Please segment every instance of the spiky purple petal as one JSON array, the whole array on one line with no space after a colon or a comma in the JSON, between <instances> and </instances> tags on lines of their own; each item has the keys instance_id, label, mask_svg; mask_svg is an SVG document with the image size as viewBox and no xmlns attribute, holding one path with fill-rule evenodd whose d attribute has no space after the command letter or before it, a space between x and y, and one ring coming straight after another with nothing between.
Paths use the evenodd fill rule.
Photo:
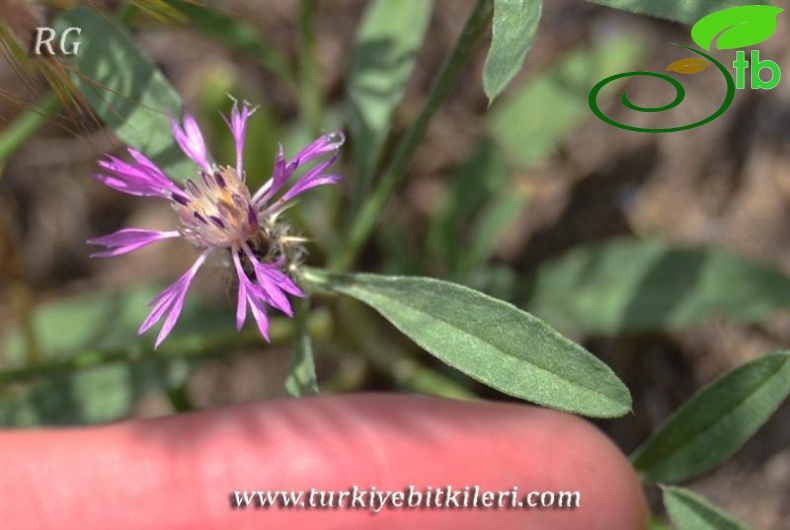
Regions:
<instances>
[{"instance_id":1,"label":"spiky purple petal","mask_svg":"<svg viewBox=\"0 0 790 530\"><path fill-rule=\"evenodd\" d=\"M262 289L251 282L244 271L240 261L239 254L235 248L233 251L233 260L239 280L239 301L237 307L237 329L241 329L246 318L246 304L249 303L252 312L260 333L269 342L268 329L268 319L265 309L265 304L269 296Z\"/></svg>"},{"instance_id":2,"label":"spiky purple petal","mask_svg":"<svg viewBox=\"0 0 790 530\"><path fill-rule=\"evenodd\" d=\"M170 181L162 171L151 162L142 164L138 162L131 164L111 155L107 155L106 160L100 160L98 164L107 174L103 173L95 174L95 177L109 187L128 194L140 196L155 196L165 198L170 198L174 192L178 192L178 187ZM136 158L135 153L130 150L131 155Z\"/></svg>"},{"instance_id":3,"label":"spiky purple petal","mask_svg":"<svg viewBox=\"0 0 790 530\"><path fill-rule=\"evenodd\" d=\"M183 128L173 116L170 116L172 130L175 140L186 155L202 168L207 171L211 170L206 147L203 137L197 124L193 117L187 113L183 113Z\"/></svg>"},{"instance_id":4,"label":"spiky purple petal","mask_svg":"<svg viewBox=\"0 0 790 530\"><path fill-rule=\"evenodd\" d=\"M143 334L155 324L167 313L168 314L155 342L155 350L168 335L169 335L177 321L183 308L185 298L192 280L199 269L205 261L211 251L207 250L201 254L189 270L184 273L181 277L158 295L151 303L154 307L139 329L138 334Z\"/></svg>"},{"instance_id":5,"label":"spiky purple petal","mask_svg":"<svg viewBox=\"0 0 790 530\"><path fill-rule=\"evenodd\" d=\"M181 234L177 231L160 231L129 228L131 229L122 229L110 234L88 240L88 244L103 246L111 250L104 251L92 254L91 257L111 257L127 253L136 250L154 242L164 239L177 237Z\"/></svg>"},{"instance_id":6,"label":"spiky purple petal","mask_svg":"<svg viewBox=\"0 0 790 530\"><path fill-rule=\"evenodd\" d=\"M258 108L251 108L249 104L245 100L242 104L241 112L238 108L238 102L234 100L234 105L231 112L231 118L229 122L223 115L223 118L228 125L234 138L236 153L236 170L241 179L244 177L243 168L243 152L245 143L246 125L248 119Z\"/></svg>"}]
</instances>

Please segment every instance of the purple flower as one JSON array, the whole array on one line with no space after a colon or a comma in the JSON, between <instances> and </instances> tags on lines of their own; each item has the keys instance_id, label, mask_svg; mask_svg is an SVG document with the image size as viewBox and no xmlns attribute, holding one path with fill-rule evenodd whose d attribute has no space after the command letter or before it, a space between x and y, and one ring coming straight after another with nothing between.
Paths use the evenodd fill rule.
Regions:
<instances>
[{"instance_id":1,"label":"purple flower","mask_svg":"<svg viewBox=\"0 0 790 530\"><path fill-rule=\"evenodd\" d=\"M134 162L128 163L110 155L98 163L103 172L94 176L108 186L131 195L160 197L169 201L180 222L178 230L160 231L128 228L87 242L107 248L92 257L108 257L124 254L163 239L183 237L201 252L192 267L150 303L151 311L139 329L141 335L165 317L155 344L156 348L168 336L178 319L191 281L210 255L219 252L229 253L238 281L237 329L241 329L246 319L248 305L263 337L268 340L267 304L292 317L294 315L287 295L305 296L288 274L297 265L302 253L302 239L289 234L288 229L278 218L291 199L313 187L338 182L340 175L325 173L345 139L340 131L325 135L303 149L291 161L286 161L281 145L275 161L272 177L252 196L245 183L243 156L247 119L256 111L244 101L240 111L235 101L229 120L225 119L234 138L236 149L236 167L212 165L201 131L192 116L185 114L182 123L171 117L174 138L185 154L198 165L199 178L187 180L183 188L175 184L160 168L138 151L127 148ZM326 155L332 156L310 168L286 189L286 185L297 169Z\"/></svg>"}]
</instances>

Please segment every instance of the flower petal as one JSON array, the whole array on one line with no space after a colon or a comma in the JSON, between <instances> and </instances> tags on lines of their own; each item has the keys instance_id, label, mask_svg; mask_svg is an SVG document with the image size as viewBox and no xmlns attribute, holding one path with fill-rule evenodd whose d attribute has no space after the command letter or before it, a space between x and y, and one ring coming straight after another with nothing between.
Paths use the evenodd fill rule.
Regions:
<instances>
[{"instance_id":1,"label":"flower petal","mask_svg":"<svg viewBox=\"0 0 790 530\"><path fill-rule=\"evenodd\" d=\"M299 167L327 154L336 153L345 140L343 132L339 130L323 136L301 150L289 163L285 165L281 145L280 152L275 161L275 166L272 178L268 181L254 194L253 201L261 207L275 196ZM327 168L336 158L332 158L332 162L322 164L319 172Z\"/></svg>"},{"instance_id":2,"label":"flower petal","mask_svg":"<svg viewBox=\"0 0 790 530\"><path fill-rule=\"evenodd\" d=\"M282 198L277 201L280 203L284 203L292 199L302 193L317 186L329 184L336 184L342 177L338 174L324 175L316 174L301 179L291 188L288 191Z\"/></svg>"},{"instance_id":3,"label":"flower petal","mask_svg":"<svg viewBox=\"0 0 790 530\"><path fill-rule=\"evenodd\" d=\"M211 171L206 146L204 140L196 121L190 114L183 112L183 128L171 114L170 118L173 135L183 152L191 159L200 166L207 171Z\"/></svg>"},{"instance_id":4,"label":"flower petal","mask_svg":"<svg viewBox=\"0 0 790 530\"><path fill-rule=\"evenodd\" d=\"M240 330L246 318L246 304L249 303L255 320L260 333L265 340L269 341L268 330L268 319L265 309L265 302L268 302L267 294L258 286L252 283L247 276L240 262L239 253L234 251L233 256L234 265L239 279L239 298L237 308L237 328Z\"/></svg>"},{"instance_id":5,"label":"flower petal","mask_svg":"<svg viewBox=\"0 0 790 530\"><path fill-rule=\"evenodd\" d=\"M239 257L239 249L235 247L230 251L232 252L233 260L239 280L239 284L237 306L236 325L237 331L240 331L246 321L247 307L247 297L246 282L242 280L247 278L241 265Z\"/></svg>"},{"instance_id":6,"label":"flower petal","mask_svg":"<svg viewBox=\"0 0 790 530\"><path fill-rule=\"evenodd\" d=\"M132 156L139 166L143 166L149 170L149 175L156 183L173 192L181 192L180 188L152 161L134 148L126 147L131 156Z\"/></svg>"},{"instance_id":7,"label":"flower petal","mask_svg":"<svg viewBox=\"0 0 790 530\"><path fill-rule=\"evenodd\" d=\"M266 273L271 280L275 282L280 289L288 293L298 297L305 297L304 293L285 273L280 270L278 266L261 263L261 267L265 269Z\"/></svg>"},{"instance_id":8,"label":"flower petal","mask_svg":"<svg viewBox=\"0 0 790 530\"><path fill-rule=\"evenodd\" d=\"M345 137L342 131L338 130L331 133L324 135L298 152L288 166L293 166L293 169L323 155L336 152L342 146L345 141Z\"/></svg>"},{"instance_id":9,"label":"flower petal","mask_svg":"<svg viewBox=\"0 0 790 530\"><path fill-rule=\"evenodd\" d=\"M258 205L266 202L270 198L277 193L294 172L292 171L288 172L287 168L282 144L279 144L278 154L276 155L273 173L272 177L258 189L251 200Z\"/></svg>"},{"instance_id":10,"label":"flower petal","mask_svg":"<svg viewBox=\"0 0 790 530\"><path fill-rule=\"evenodd\" d=\"M254 319L263 338L268 342L270 342L268 331L269 324L264 305L262 300L252 297L248 297L251 307Z\"/></svg>"},{"instance_id":11,"label":"flower petal","mask_svg":"<svg viewBox=\"0 0 790 530\"><path fill-rule=\"evenodd\" d=\"M230 123L223 115L223 118L228 125L234 138L236 150L236 171L240 178L244 179L243 166L243 152L245 143L246 123L248 119L257 109L257 107L253 108L245 101L242 104L241 113L238 109L238 103L235 99L231 115Z\"/></svg>"},{"instance_id":12,"label":"flower petal","mask_svg":"<svg viewBox=\"0 0 790 530\"><path fill-rule=\"evenodd\" d=\"M185 298L192 280L199 269L205 261L211 251L206 251L200 255L191 268L176 281L156 297L152 302L154 307L139 329L138 334L144 333L160 320L164 314L169 312L155 342L155 350L169 334L177 321L183 308Z\"/></svg>"},{"instance_id":13,"label":"flower petal","mask_svg":"<svg viewBox=\"0 0 790 530\"><path fill-rule=\"evenodd\" d=\"M287 297L275 282L270 279L265 270L257 266L255 270L258 283L263 295L265 295L267 303L272 306L281 311L290 317L293 317L293 311L290 303Z\"/></svg>"},{"instance_id":14,"label":"flower petal","mask_svg":"<svg viewBox=\"0 0 790 530\"><path fill-rule=\"evenodd\" d=\"M109 187L128 194L140 196L156 196L164 198L170 198L172 194L180 191L178 187L157 167L151 162L143 157L140 153L130 151L136 162L131 164L111 155L107 155L105 160L100 160L97 165L109 174L102 173L93 175L99 180ZM141 164L142 159L146 161Z\"/></svg>"},{"instance_id":15,"label":"flower petal","mask_svg":"<svg viewBox=\"0 0 790 530\"><path fill-rule=\"evenodd\" d=\"M177 237L181 234L177 231L160 231L130 228L132 229L122 229L111 234L87 240L88 244L104 246L111 250L91 254L91 257L109 257L124 254L138 249L154 242L164 239Z\"/></svg>"}]
</instances>

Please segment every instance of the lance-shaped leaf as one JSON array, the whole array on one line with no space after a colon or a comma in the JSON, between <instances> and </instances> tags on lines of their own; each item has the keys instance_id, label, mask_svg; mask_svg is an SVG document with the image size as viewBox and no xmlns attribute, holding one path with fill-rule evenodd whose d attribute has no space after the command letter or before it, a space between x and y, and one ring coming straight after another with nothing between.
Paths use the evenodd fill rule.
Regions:
<instances>
[{"instance_id":1,"label":"lance-shaped leaf","mask_svg":"<svg viewBox=\"0 0 790 530\"><path fill-rule=\"evenodd\" d=\"M713 468L737 451L768 419L790 393L790 350L769 354L748 363L727 374L696 394L657 432L631 456L633 464L645 482L679 482Z\"/></svg>"},{"instance_id":2,"label":"lance-shaped leaf","mask_svg":"<svg viewBox=\"0 0 790 530\"><path fill-rule=\"evenodd\" d=\"M107 16L99 14L87 6L79 6L61 17L56 25L59 32L68 27L81 27L79 51L74 57L75 74L74 81L82 96L99 118L126 144L139 150L151 158L172 177L182 179L192 176L196 167L181 151L172 136L168 113L180 115L182 104L177 93L164 76L139 49L124 29L110 20Z\"/></svg>"},{"instance_id":3,"label":"lance-shaped leaf","mask_svg":"<svg viewBox=\"0 0 790 530\"><path fill-rule=\"evenodd\" d=\"M767 40L776 30L778 14L784 10L776 7L759 5L750 5L731 8L716 12L706 16L697 22L693 27L691 33L692 38L698 45L706 50L710 50L714 40L718 36L716 43L716 49L731 49L752 46Z\"/></svg>"},{"instance_id":4,"label":"lance-shaped leaf","mask_svg":"<svg viewBox=\"0 0 790 530\"><path fill-rule=\"evenodd\" d=\"M406 335L427 351L451 366L502 392L549 407L590 416L613 417L625 414L630 410L631 399L627 388L604 363L577 344L567 339L539 319L509 304L460 285L428 278L388 276L369 274L332 274L316 270L307 270L305 279L317 285L355 298L374 308Z\"/></svg>"},{"instance_id":5,"label":"lance-shaped leaf","mask_svg":"<svg viewBox=\"0 0 790 530\"><path fill-rule=\"evenodd\" d=\"M749 530L745 526L698 496L685 489L676 487L663 487L663 500L671 519L677 530Z\"/></svg>"},{"instance_id":6,"label":"lance-shaped leaf","mask_svg":"<svg viewBox=\"0 0 790 530\"><path fill-rule=\"evenodd\" d=\"M484 91L491 103L506 87L519 71L534 40L538 27L542 11L543 0L495 0L494 9L492 42L485 62L483 76Z\"/></svg>"}]
</instances>

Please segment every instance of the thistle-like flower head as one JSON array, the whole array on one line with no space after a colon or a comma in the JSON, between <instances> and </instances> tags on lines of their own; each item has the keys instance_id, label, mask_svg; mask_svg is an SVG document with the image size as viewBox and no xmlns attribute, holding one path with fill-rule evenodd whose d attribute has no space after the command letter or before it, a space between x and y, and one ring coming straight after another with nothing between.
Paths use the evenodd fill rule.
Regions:
<instances>
[{"instance_id":1,"label":"thistle-like flower head","mask_svg":"<svg viewBox=\"0 0 790 530\"><path fill-rule=\"evenodd\" d=\"M191 281L210 255L219 252L229 253L238 282L237 330L244 326L248 305L262 335L268 341L268 321L266 306L271 306L292 317L293 313L287 295L304 296L290 275L301 254L300 239L289 234L288 227L278 219L291 200L308 189L321 185L337 183L340 175L326 173L345 137L339 131L322 136L287 161L281 145L271 177L253 196L246 186L243 159L247 121L255 109L245 102L240 107L235 101L229 120L225 119L235 140L236 154L235 166L220 166L212 164L200 129L192 116L185 114L181 123L171 117L172 132L180 148L197 165L196 178L187 180L184 188L178 185L150 160L137 150L128 148L132 161L127 162L110 155L98 163L103 171L95 176L108 186L131 195L158 197L169 201L181 225L176 230L162 231L128 228L87 242L107 248L93 257L108 257L127 253L162 239L183 237L198 249L199 254L194 264L177 280L152 300L150 313L138 330L141 335L163 318L164 322L155 344L156 348L168 336L178 319ZM316 164L287 187L297 168L320 160Z\"/></svg>"}]
</instances>

